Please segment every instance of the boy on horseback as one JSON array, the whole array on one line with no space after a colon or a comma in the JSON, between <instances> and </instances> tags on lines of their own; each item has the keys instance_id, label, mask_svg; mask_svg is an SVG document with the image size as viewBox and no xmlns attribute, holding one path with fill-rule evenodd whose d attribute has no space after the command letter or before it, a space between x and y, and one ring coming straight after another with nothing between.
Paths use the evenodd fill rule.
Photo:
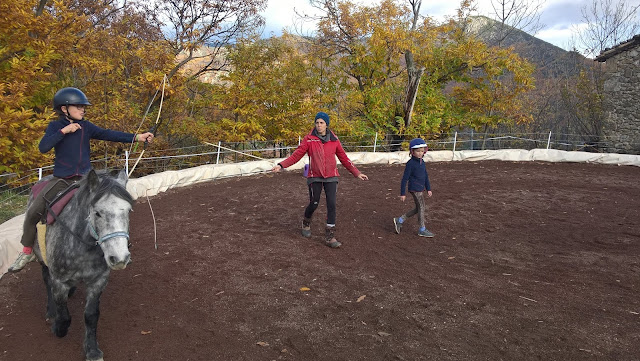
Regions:
<instances>
[{"instance_id":1,"label":"boy on horseback","mask_svg":"<svg viewBox=\"0 0 640 361\"><path fill-rule=\"evenodd\" d=\"M90 139L95 139L126 143L135 141L142 142L152 141L155 136L151 133L135 134L103 129L84 119L86 107L91 105L84 93L77 88L69 87L58 90L54 96L53 103L54 109L60 118L49 123L44 135L39 144L39 150L44 154L53 148L55 152L53 179L34 197L30 206L26 211L21 242L23 250L7 272L18 272L24 268L26 264L36 259L32 249L36 239L36 225L44 214L47 200L51 200L59 193L78 180L91 170L90 155Z\"/></svg>"}]
</instances>

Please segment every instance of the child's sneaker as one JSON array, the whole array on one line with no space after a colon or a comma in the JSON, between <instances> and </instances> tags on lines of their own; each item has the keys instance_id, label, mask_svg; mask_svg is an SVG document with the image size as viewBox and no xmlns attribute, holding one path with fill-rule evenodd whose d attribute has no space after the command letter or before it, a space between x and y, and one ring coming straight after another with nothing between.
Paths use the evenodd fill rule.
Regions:
<instances>
[{"instance_id":1,"label":"child's sneaker","mask_svg":"<svg viewBox=\"0 0 640 361\"><path fill-rule=\"evenodd\" d=\"M434 237L434 234L429 231L430 230L424 229L426 230L419 231L418 234L419 236L426 237Z\"/></svg>"},{"instance_id":2,"label":"child's sneaker","mask_svg":"<svg viewBox=\"0 0 640 361\"><path fill-rule=\"evenodd\" d=\"M402 227L402 223L399 222L399 216L398 218L394 218L393 220L395 228L395 232L399 235Z\"/></svg>"},{"instance_id":3,"label":"child's sneaker","mask_svg":"<svg viewBox=\"0 0 640 361\"><path fill-rule=\"evenodd\" d=\"M9 267L8 272L13 273L19 272L20 271L30 262L35 261L36 257L33 253L29 254L23 253L25 252L20 252L18 257L13 264Z\"/></svg>"}]
</instances>

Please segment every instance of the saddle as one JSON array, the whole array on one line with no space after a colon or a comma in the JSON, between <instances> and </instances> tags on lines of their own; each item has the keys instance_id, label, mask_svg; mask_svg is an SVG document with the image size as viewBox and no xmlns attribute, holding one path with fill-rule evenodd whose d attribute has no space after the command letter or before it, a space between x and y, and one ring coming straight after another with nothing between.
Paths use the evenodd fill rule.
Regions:
<instances>
[{"instance_id":1,"label":"saddle","mask_svg":"<svg viewBox=\"0 0 640 361\"><path fill-rule=\"evenodd\" d=\"M64 190L56 194L54 198L50 200L45 197L46 209L42 218L44 224L46 218L46 224L50 224L54 223L58 215L61 213L65 206L71 199L77 190L79 186L78 182L73 182L67 186ZM32 187L33 196L36 197L45 187L48 184L54 180L49 180L38 183ZM59 179L55 182L66 182L65 180Z\"/></svg>"},{"instance_id":2,"label":"saddle","mask_svg":"<svg viewBox=\"0 0 640 361\"><path fill-rule=\"evenodd\" d=\"M77 190L79 185L78 182L73 182L67 186L64 190L56 194L56 195L52 200L48 200L45 196L45 211L42 217L42 221L37 223L37 239L41 252L42 260L47 267L48 263L46 255L46 241L45 237L46 231L46 225L54 223L57 217L57 215L61 213L65 206L73 196ZM35 184L32 188L33 197L38 196L41 192L52 180L47 180ZM66 182L65 180L59 179L55 182Z\"/></svg>"}]
</instances>

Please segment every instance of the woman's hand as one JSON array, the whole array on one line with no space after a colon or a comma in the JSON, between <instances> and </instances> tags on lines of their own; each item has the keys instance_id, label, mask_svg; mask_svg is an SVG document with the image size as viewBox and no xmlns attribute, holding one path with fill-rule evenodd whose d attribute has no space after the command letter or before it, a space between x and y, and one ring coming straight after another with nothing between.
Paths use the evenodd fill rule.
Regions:
<instances>
[{"instance_id":1,"label":"woman's hand","mask_svg":"<svg viewBox=\"0 0 640 361\"><path fill-rule=\"evenodd\" d=\"M357 177L362 180L368 180L368 176L364 175L366 174L360 173Z\"/></svg>"},{"instance_id":2,"label":"woman's hand","mask_svg":"<svg viewBox=\"0 0 640 361\"><path fill-rule=\"evenodd\" d=\"M400 196L399 197L402 202L405 202L406 196L402 195Z\"/></svg>"},{"instance_id":3,"label":"woman's hand","mask_svg":"<svg viewBox=\"0 0 640 361\"><path fill-rule=\"evenodd\" d=\"M271 171L274 172L279 172L282 168L282 166L278 164L272 168Z\"/></svg>"}]
</instances>

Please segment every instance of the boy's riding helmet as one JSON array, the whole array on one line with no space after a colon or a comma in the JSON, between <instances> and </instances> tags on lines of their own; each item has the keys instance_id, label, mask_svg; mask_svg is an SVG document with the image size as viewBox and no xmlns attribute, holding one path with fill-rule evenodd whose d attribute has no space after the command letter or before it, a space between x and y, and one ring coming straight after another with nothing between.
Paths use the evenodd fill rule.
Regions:
<instances>
[{"instance_id":1,"label":"boy's riding helmet","mask_svg":"<svg viewBox=\"0 0 640 361\"><path fill-rule=\"evenodd\" d=\"M427 148L427 144L426 143L423 139L419 138L414 138L416 139L411 140L409 145L411 150L412 149L423 148Z\"/></svg>"},{"instance_id":2,"label":"boy's riding helmet","mask_svg":"<svg viewBox=\"0 0 640 361\"><path fill-rule=\"evenodd\" d=\"M54 109L59 110L62 106L75 105L91 105L88 99L82 91L76 88L72 87L67 87L59 90L55 94L53 99L53 103Z\"/></svg>"}]
</instances>

